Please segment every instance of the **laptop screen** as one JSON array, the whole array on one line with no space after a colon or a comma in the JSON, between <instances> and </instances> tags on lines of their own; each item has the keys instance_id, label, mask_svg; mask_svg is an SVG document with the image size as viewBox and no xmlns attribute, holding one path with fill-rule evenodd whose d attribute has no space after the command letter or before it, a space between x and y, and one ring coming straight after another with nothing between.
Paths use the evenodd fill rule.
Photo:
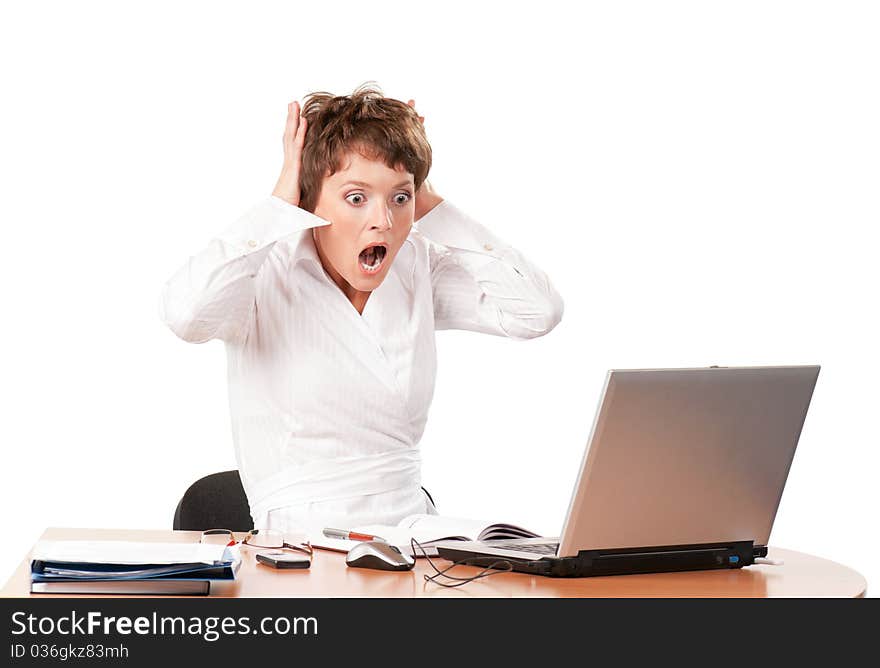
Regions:
<instances>
[{"instance_id":1,"label":"laptop screen","mask_svg":"<svg viewBox=\"0 0 880 668\"><path fill-rule=\"evenodd\" d=\"M820 368L816 366L617 370L608 374L561 535L558 556L575 556L579 550L698 544L745 540L763 546L768 540Z\"/></svg>"}]
</instances>

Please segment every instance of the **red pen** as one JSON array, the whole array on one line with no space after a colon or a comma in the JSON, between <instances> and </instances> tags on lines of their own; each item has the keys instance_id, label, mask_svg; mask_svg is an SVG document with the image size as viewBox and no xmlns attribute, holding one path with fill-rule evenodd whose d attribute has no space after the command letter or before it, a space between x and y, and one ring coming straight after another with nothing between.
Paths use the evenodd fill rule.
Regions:
<instances>
[{"instance_id":1,"label":"red pen","mask_svg":"<svg viewBox=\"0 0 880 668\"><path fill-rule=\"evenodd\" d=\"M329 538L344 539L358 541L371 541L376 540L386 542L382 537L346 530L326 528L323 531L324 536Z\"/></svg>"}]
</instances>

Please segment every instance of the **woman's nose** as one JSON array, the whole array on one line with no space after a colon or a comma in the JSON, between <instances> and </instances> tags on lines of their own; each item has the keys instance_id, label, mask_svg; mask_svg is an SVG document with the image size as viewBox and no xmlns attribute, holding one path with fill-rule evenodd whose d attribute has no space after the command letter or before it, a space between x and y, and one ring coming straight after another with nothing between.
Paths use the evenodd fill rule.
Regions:
<instances>
[{"instance_id":1,"label":"woman's nose","mask_svg":"<svg viewBox=\"0 0 880 668\"><path fill-rule=\"evenodd\" d=\"M393 221L393 215L391 209L383 204L378 205L373 213L372 227L381 230L388 230L392 229Z\"/></svg>"}]
</instances>

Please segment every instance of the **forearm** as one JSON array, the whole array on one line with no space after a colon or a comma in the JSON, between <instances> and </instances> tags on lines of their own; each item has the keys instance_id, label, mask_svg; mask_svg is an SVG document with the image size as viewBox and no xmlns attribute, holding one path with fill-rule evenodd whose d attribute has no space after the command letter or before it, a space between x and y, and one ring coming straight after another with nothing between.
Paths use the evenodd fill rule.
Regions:
<instances>
[{"instance_id":1,"label":"forearm","mask_svg":"<svg viewBox=\"0 0 880 668\"><path fill-rule=\"evenodd\" d=\"M329 223L274 197L263 201L249 211L200 252L190 258L163 287L160 303L160 318L181 338L190 342L202 342L215 338L232 341L243 335L252 312L256 293L256 280L261 268L278 240L304 229Z\"/></svg>"},{"instance_id":2,"label":"forearm","mask_svg":"<svg viewBox=\"0 0 880 668\"><path fill-rule=\"evenodd\" d=\"M465 214L447 200L435 208L417 225L418 233L430 242L431 270L435 309L435 323L438 329L464 329L523 339L540 336L552 330L561 319L563 311L563 301L545 273L521 253L494 234L487 228Z\"/></svg>"}]
</instances>

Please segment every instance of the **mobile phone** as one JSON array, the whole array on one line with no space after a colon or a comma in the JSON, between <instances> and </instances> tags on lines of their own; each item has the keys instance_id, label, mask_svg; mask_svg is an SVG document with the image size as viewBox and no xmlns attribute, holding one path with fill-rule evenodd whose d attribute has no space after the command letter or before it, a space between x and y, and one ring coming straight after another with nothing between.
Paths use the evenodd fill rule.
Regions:
<instances>
[{"instance_id":1,"label":"mobile phone","mask_svg":"<svg viewBox=\"0 0 880 668\"><path fill-rule=\"evenodd\" d=\"M306 555L277 551L265 552L255 554L258 562L280 569L306 569L310 567L311 559Z\"/></svg>"}]
</instances>

